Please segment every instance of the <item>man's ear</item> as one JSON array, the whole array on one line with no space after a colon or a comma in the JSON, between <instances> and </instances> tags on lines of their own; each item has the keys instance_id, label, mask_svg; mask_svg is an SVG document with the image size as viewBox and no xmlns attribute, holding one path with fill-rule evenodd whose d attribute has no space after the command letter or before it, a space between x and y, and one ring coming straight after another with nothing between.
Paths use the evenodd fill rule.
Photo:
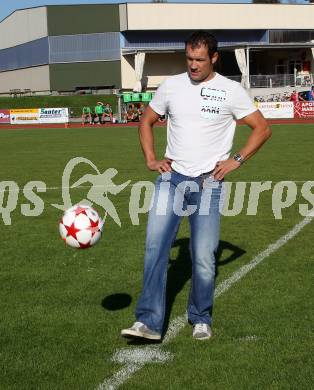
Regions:
<instances>
[{"instance_id":1,"label":"man's ear","mask_svg":"<svg viewBox=\"0 0 314 390\"><path fill-rule=\"evenodd\" d=\"M212 65L213 63L214 65L217 61L219 56L218 52L215 52L211 58Z\"/></svg>"}]
</instances>

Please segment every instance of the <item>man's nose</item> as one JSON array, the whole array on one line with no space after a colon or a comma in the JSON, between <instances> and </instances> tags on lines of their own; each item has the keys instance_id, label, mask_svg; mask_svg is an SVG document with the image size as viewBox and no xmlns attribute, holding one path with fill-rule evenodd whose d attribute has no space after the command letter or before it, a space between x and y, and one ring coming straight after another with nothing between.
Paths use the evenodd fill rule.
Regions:
<instances>
[{"instance_id":1,"label":"man's nose","mask_svg":"<svg viewBox=\"0 0 314 390\"><path fill-rule=\"evenodd\" d=\"M191 68L193 69L197 69L197 62L196 61L192 61L191 64Z\"/></svg>"}]
</instances>

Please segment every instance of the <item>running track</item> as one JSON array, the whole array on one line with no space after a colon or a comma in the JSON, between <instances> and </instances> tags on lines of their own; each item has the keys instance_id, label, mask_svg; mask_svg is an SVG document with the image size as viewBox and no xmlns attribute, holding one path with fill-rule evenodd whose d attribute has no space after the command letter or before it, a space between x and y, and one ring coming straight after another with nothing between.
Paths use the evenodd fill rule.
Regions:
<instances>
[{"instance_id":1,"label":"running track","mask_svg":"<svg viewBox=\"0 0 314 390\"><path fill-rule=\"evenodd\" d=\"M30 124L20 125L0 124L0 130L16 130L37 129L60 128L91 128L96 127L94 128L102 127L106 128L107 127L137 127L139 123L137 122L131 122L127 124L114 124L108 123L100 126L98 125L91 125L87 124L84 126L80 123L70 123L66 125L64 124ZM299 118L293 119L271 119L267 120L270 125L277 124L314 124L314 118L305 119ZM161 122L156 126L165 126L167 122ZM238 125L244 124L243 121L239 121Z\"/></svg>"}]
</instances>

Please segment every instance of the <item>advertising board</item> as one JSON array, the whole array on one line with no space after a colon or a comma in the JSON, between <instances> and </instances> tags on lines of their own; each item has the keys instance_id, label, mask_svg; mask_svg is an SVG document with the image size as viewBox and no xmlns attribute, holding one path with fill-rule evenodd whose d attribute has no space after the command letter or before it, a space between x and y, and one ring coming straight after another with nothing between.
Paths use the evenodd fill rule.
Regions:
<instances>
[{"instance_id":1,"label":"advertising board","mask_svg":"<svg viewBox=\"0 0 314 390\"><path fill-rule=\"evenodd\" d=\"M10 123L10 110L0 109L0 123L4 123L6 124Z\"/></svg>"},{"instance_id":2,"label":"advertising board","mask_svg":"<svg viewBox=\"0 0 314 390\"><path fill-rule=\"evenodd\" d=\"M314 101L301 101L295 103L295 117L298 118L313 118L314 116Z\"/></svg>"},{"instance_id":3,"label":"advertising board","mask_svg":"<svg viewBox=\"0 0 314 390\"><path fill-rule=\"evenodd\" d=\"M257 106L260 111L261 111L265 118L273 119L288 118L294 118L294 106L293 102L259 102Z\"/></svg>"},{"instance_id":4,"label":"advertising board","mask_svg":"<svg viewBox=\"0 0 314 390\"><path fill-rule=\"evenodd\" d=\"M45 124L46 123L68 123L69 121L69 113L68 108L40 108L39 111L39 123Z\"/></svg>"},{"instance_id":5,"label":"advertising board","mask_svg":"<svg viewBox=\"0 0 314 390\"><path fill-rule=\"evenodd\" d=\"M36 124L40 123L39 120L39 109L11 109L10 112L10 123L13 124Z\"/></svg>"}]
</instances>

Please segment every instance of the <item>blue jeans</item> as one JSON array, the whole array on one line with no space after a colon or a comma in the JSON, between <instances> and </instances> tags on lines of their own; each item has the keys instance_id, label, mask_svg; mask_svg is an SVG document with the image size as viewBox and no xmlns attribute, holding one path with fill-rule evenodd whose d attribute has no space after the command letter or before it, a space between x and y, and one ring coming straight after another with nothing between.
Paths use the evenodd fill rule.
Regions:
<instances>
[{"instance_id":1,"label":"blue jeans","mask_svg":"<svg viewBox=\"0 0 314 390\"><path fill-rule=\"evenodd\" d=\"M192 324L201 323L212 324L211 312L213 304L215 276L215 254L219 241L220 219L220 204L222 189L222 182L216 181L208 173L195 178L185 176L176 172L171 172L158 177L155 186L155 192L148 220L145 254L143 289L136 308L136 319L155 331L162 333L165 314L166 290L168 261L171 248L176 236L182 216L188 216L190 225L191 236L190 241L190 249L192 261L192 276L188 307L188 319Z\"/></svg>"}]
</instances>

